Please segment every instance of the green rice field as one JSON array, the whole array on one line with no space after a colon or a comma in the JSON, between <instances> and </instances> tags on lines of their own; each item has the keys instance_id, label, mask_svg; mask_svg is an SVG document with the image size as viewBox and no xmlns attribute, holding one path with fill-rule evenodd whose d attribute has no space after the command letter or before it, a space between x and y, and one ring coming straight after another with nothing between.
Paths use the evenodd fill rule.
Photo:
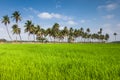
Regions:
<instances>
[{"instance_id":1,"label":"green rice field","mask_svg":"<svg viewBox=\"0 0 120 80\"><path fill-rule=\"evenodd\" d=\"M50 43L52 44L0 44L0 80L120 80L120 44L54 44Z\"/></svg>"}]
</instances>

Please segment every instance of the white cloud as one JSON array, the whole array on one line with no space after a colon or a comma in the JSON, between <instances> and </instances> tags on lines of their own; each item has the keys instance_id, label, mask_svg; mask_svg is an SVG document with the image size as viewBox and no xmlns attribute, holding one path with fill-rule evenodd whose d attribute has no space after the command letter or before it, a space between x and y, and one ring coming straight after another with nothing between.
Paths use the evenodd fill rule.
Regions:
<instances>
[{"instance_id":1,"label":"white cloud","mask_svg":"<svg viewBox=\"0 0 120 80\"><path fill-rule=\"evenodd\" d=\"M113 10L117 8L118 4L114 3L106 5L106 9L109 10Z\"/></svg>"},{"instance_id":2,"label":"white cloud","mask_svg":"<svg viewBox=\"0 0 120 80\"><path fill-rule=\"evenodd\" d=\"M120 23L118 23L117 26L118 27L120 28Z\"/></svg>"},{"instance_id":3,"label":"white cloud","mask_svg":"<svg viewBox=\"0 0 120 80\"><path fill-rule=\"evenodd\" d=\"M103 16L103 18L108 19L112 19L116 16L112 14L110 15Z\"/></svg>"},{"instance_id":4,"label":"white cloud","mask_svg":"<svg viewBox=\"0 0 120 80\"><path fill-rule=\"evenodd\" d=\"M77 23L71 20L67 22L69 25L77 25Z\"/></svg>"},{"instance_id":5,"label":"white cloud","mask_svg":"<svg viewBox=\"0 0 120 80\"><path fill-rule=\"evenodd\" d=\"M62 16L62 19L65 20L73 20L73 18L66 16Z\"/></svg>"},{"instance_id":6,"label":"white cloud","mask_svg":"<svg viewBox=\"0 0 120 80\"><path fill-rule=\"evenodd\" d=\"M35 8L29 7L31 8L23 8L23 10L28 12L29 11L34 12L32 13L37 14L38 17L42 19L54 19L52 18L57 19L59 19L67 21L69 20L73 20L74 19L68 16L63 15L58 13L54 13L44 12L38 12L40 11L33 9ZM31 16L30 20L32 18Z\"/></svg>"},{"instance_id":7,"label":"white cloud","mask_svg":"<svg viewBox=\"0 0 120 80\"><path fill-rule=\"evenodd\" d=\"M84 23L86 22L86 20L82 20L79 22Z\"/></svg>"},{"instance_id":8,"label":"white cloud","mask_svg":"<svg viewBox=\"0 0 120 80\"><path fill-rule=\"evenodd\" d=\"M43 12L41 13L39 13L38 16L39 18L44 19L54 19L52 18L56 19L69 20L73 20L71 19L73 18L66 16L56 13Z\"/></svg>"},{"instance_id":9,"label":"white cloud","mask_svg":"<svg viewBox=\"0 0 120 80\"><path fill-rule=\"evenodd\" d=\"M53 13L51 13L51 16L53 16L53 18L58 18L58 19L62 18L62 15Z\"/></svg>"},{"instance_id":10,"label":"white cloud","mask_svg":"<svg viewBox=\"0 0 120 80\"><path fill-rule=\"evenodd\" d=\"M54 17L50 14L46 12L44 12L39 14L38 13L38 17L44 19L50 19Z\"/></svg>"},{"instance_id":11,"label":"white cloud","mask_svg":"<svg viewBox=\"0 0 120 80\"><path fill-rule=\"evenodd\" d=\"M110 4L98 6L98 9L104 9L108 11L115 10L117 7L118 9L118 4L116 3L110 3Z\"/></svg>"}]
</instances>

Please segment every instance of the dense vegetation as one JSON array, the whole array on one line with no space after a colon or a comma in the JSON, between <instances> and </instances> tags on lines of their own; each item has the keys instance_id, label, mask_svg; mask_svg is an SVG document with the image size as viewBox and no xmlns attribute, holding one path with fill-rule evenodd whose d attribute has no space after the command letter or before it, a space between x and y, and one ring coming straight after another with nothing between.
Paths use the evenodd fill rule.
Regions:
<instances>
[{"instance_id":1,"label":"dense vegetation","mask_svg":"<svg viewBox=\"0 0 120 80\"><path fill-rule=\"evenodd\" d=\"M0 44L0 80L120 80L120 44Z\"/></svg>"},{"instance_id":2,"label":"dense vegetation","mask_svg":"<svg viewBox=\"0 0 120 80\"><path fill-rule=\"evenodd\" d=\"M40 25L35 25L31 20L27 20L25 23L24 28L25 26L25 30L24 31L28 33L28 42L29 40L30 35L33 35L33 41L37 41L36 40L43 42L49 42L47 41L52 42L50 41L59 42L94 42L92 41L103 42L108 41L109 37L109 34L108 33L104 34L101 32L103 31L101 27L100 30L96 33L92 32L91 34L91 31L88 27L85 31L84 28L81 27L80 29L75 29L71 27L71 28L66 27L66 26L62 29L60 29L60 25L57 23L54 24L53 27L45 29L40 27ZM18 23L20 20L21 22L21 13L20 15L19 11L15 11L12 15L12 17L11 17L15 22L15 24L13 24L12 29L13 34L16 34L16 42L17 40L17 34L22 42L22 36L20 35L21 31L21 28L20 27L24 27L22 26L19 27ZM4 16L3 15L2 22L6 27L6 29L10 39L13 40L9 32L8 25L9 23L10 25L10 19L8 15ZM116 33L115 36L117 35Z\"/></svg>"}]
</instances>

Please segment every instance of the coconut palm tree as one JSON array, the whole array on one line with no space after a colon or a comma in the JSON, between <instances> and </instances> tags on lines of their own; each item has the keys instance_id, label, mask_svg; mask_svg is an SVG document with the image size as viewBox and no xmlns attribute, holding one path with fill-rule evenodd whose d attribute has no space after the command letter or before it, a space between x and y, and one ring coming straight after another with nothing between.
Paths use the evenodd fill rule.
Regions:
<instances>
[{"instance_id":1,"label":"coconut palm tree","mask_svg":"<svg viewBox=\"0 0 120 80\"><path fill-rule=\"evenodd\" d=\"M55 43L55 39L58 37L59 31L59 27L61 26L57 23L55 23L52 28L52 35L54 39L54 41Z\"/></svg>"},{"instance_id":2,"label":"coconut palm tree","mask_svg":"<svg viewBox=\"0 0 120 80\"><path fill-rule=\"evenodd\" d=\"M105 38L105 36L103 35L98 36L100 37L101 42L105 42L103 41Z\"/></svg>"},{"instance_id":3,"label":"coconut palm tree","mask_svg":"<svg viewBox=\"0 0 120 80\"><path fill-rule=\"evenodd\" d=\"M33 37L33 38L34 43L36 38L35 37L36 32L36 28L34 24L31 26L29 33L30 32L31 35L32 33Z\"/></svg>"},{"instance_id":4,"label":"coconut palm tree","mask_svg":"<svg viewBox=\"0 0 120 80\"><path fill-rule=\"evenodd\" d=\"M69 35L68 42L73 42L74 40L73 36L74 38L74 29L71 27L69 30Z\"/></svg>"},{"instance_id":5,"label":"coconut palm tree","mask_svg":"<svg viewBox=\"0 0 120 80\"><path fill-rule=\"evenodd\" d=\"M21 21L21 13L20 15L19 11L15 11L12 15L12 17L15 21L17 24L18 26L18 21Z\"/></svg>"},{"instance_id":6,"label":"coconut palm tree","mask_svg":"<svg viewBox=\"0 0 120 80\"><path fill-rule=\"evenodd\" d=\"M7 25L10 24L10 20L8 16L8 15L4 16L3 15L2 22L6 27L6 30L10 39L12 40L12 39L9 32L8 27Z\"/></svg>"},{"instance_id":7,"label":"coconut palm tree","mask_svg":"<svg viewBox=\"0 0 120 80\"><path fill-rule=\"evenodd\" d=\"M35 28L35 33L37 36L41 36L41 29L39 25L38 24Z\"/></svg>"},{"instance_id":8,"label":"coconut palm tree","mask_svg":"<svg viewBox=\"0 0 120 80\"><path fill-rule=\"evenodd\" d=\"M18 25L18 21L21 21L21 13L20 15L19 11L15 11L12 15L13 21L14 19L17 25ZM21 38L20 36L20 40L23 40Z\"/></svg>"},{"instance_id":9,"label":"coconut palm tree","mask_svg":"<svg viewBox=\"0 0 120 80\"><path fill-rule=\"evenodd\" d=\"M88 34L86 33L88 32L84 32L82 36L84 38L84 42L85 42Z\"/></svg>"},{"instance_id":10,"label":"coconut palm tree","mask_svg":"<svg viewBox=\"0 0 120 80\"><path fill-rule=\"evenodd\" d=\"M90 33L90 29L88 28L87 27L86 32L89 34Z\"/></svg>"},{"instance_id":11,"label":"coconut palm tree","mask_svg":"<svg viewBox=\"0 0 120 80\"><path fill-rule=\"evenodd\" d=\"M51 42L52 41L52 37L51 39L52 35L52 29L51 28L47 28L46 33L46 34L49 38Z\"/></svg>"},{"instance_id":12,"label":"coconut palm tree","mask_svg":"<svg viewBox=\"0 0 120 80\"><path fill-rule=\"evenodd\" d=\"M75 29L74 32L74 38L77 43L76 39L79 37L79 30Z\"/></svg>"},{"instance_id":13,"label":"coconut palm tree","mask_svg":"<svg viewBox=\"0 0 120 80\"><path fill-rule=\"evenodd\" d=\"M59 41L59 42L63 40L64 38L64 31L62 30L60 30L58 35Z\"/></svg>"},{"instance_id":14,"label":"coconut palm tree","mask_svg":"<svg viewBox=\"0 0 120 80\"><path fill-rule=\"evenodd\" d=\"M100 43L100 38L102 34L102 28L101 27L99 31L98 32L98 37L99 35L98 39Z\"/></svg>"},{"instance_id":15,"label":"coconut palm tree","mask_svg":"<svg viewBox=\"0 0 120 80\"><path fill-rule=\"evenodd\" d=\"M81 27L79 31L79 37L81 37L81 41L82 43L82 39L84 34L84 29Z\"/></svg>"},{"instance_id":16,"label":"coconut palm tree","mask_svg":"<svg viewBox=\"0 0 120 80\"><path fill-rule=\"evenodd\" d=\"M116 40L117 33L113 33L113 34L115 37L115 42Z\"/></svg>"},{"instance_id":17,"label":"coconut palm tree","mask_svg":"<svg viewBox=\"0 0 120 80\"><path fill-rule=\"evenodd\" d=\"M107 42L109 38L109 33L108 35L106 32L104 40L105 39Z\"/></svg>"},{"instance_id":18,"label":"coconut palm tree","mask_svg":"<svg viewBox=\"0 0 120 80\"><path fill-rule=\"evenodd\" d=\"M90 29L88 27L86 30L88 41L89 41L90 36L89 32L90 34Z\"/></svg>"},{"instance_id":19,"label":"coconut palm tree","mask_svg":"<svg viewBox=\"0 0 120 80\"><path fill-rule=\"evenodd\" d=\"M28 32L28 41L32 30L33 23L31 22L33 21L28 20L27 21L24 26L25 28L25 32Z\"/></svg>"},{"instance_id":20,"label":"coconut palm tree","mask_svg":"<svg viewBox=\"0 0 120 80\"><path fill-rule=\"evenodd\" d=\"M69 32L69 31L67 27L65 26L63 30L63 36L64 36L66 43L68 38Z\"/></svg>"},{"instance_id":21,"label":"coconut palm tree","mask_svg":"<svg viewBox=\"0 0 120 80\"><path fill-rule=\"evenodd\" d=\"M13 34L16 34L16 43L17 41L17 36L18 34L21 39L21 37L20 32L21 34L21 29L17 27L19 26L16 24L15 23L12 27L12 30Z\"/></svg>"}]
</instances>

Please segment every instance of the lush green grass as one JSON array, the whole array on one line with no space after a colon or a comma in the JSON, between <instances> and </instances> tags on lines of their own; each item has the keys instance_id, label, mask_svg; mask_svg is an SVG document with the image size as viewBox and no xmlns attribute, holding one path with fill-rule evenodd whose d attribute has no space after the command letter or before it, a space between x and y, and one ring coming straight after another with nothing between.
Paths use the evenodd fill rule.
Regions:
<instances>
[{"instance_id":1,"label":"lush green grass","mask_svg":"<svg viewBox=\"0 0 120 80\"><path fill-rule=\"evenodd\" d=\"M0 44L0 80L120 80L120 44Z\"/></svg>"}]
</instances>

